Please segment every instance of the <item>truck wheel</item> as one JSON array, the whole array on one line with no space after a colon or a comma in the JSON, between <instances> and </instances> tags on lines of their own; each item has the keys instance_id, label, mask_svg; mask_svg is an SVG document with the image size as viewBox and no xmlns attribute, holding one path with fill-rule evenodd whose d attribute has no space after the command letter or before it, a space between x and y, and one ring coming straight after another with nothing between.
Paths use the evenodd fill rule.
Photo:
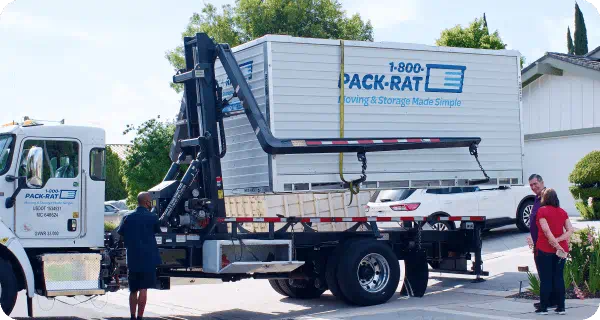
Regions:
<instances>
[{"instance_id":1,"label":"truck wheel","mask_svg":"<svg viewBox=\"0 0 600 320\"><path fill-rule=\"evenodd\" d=\"M406 292L409 296L418 297L423 297L426 291L428 283L429 277L429 271L428 267L427 258L425 254L420 254L418 253L413 256L409 256L405 261L406 275L406 279L404 283L405 287L403 288L403 292Z\"/></svg>"},{"instance_id":2,"label":"truck wheel","mask_svg":"<svg viewBox=\"0 0 600 320\"><path fill-rule=\"evenodd\" d=\"M281 288L279 284L278 280L269 280L268 279L269 283L274 290L281 295L286 296L288 296Z\"/></svg>"},{"instance_id":3,"label":"truck wheel","mask_svg":"<svg viewBox=\"0 0 600 320\"><path fill-rule=\"evenodd\" d=\"M517 228L523 232L529 232L530 230L530 219L534 203L534 201L529 199L523 202L520 207L517 216Z\"/></svg>"},{"instance_id":4,"label":"truck wheel","mask_svg":"<svg viewBox=\"0 0 600 320\"><path fill-rule=\"evenodd\" d=\"M338 245L334 250L328 259L326 267L326 271L325 276L328 288L335 297L347 303L352 303L344 295L339 286L338 281L337 275L338 265L341 257L343 253L347 250L353 246L351 245L357 241L362 240L361 238L354 238L348 240L345 242Z\"/></svg>"},{"instance_id":5,"label":"truck wheel","mask_svg":"<svg viewBox=\"0 0 600 320\"><path fill-rule=\"evenodd\" d=\"M320 297L324 293L326 289L320 289L315 286L315 279L307 280L299 280L295 279L293 280L278 280L278 283L281 289L287 296L291 298L302 299L314 299Z\"/></svg>"},{"instance_id":6,"label":"truck wheel","mask_svg":"<svg viewBox=\"0 0 600 320\"><path fill-rule=\"evenodd\" d=\"M7 261L1 258L0 259L0 303L3 311L6 315L10 315L16 303L18 293L17 288L17 280L13 269L11 264Z\"/></svg>"},{"instance_id":7,"label":"truck wheel","mask_svg":"<svg viewBox=\"0 0 600 320\"><path fill-rule=\"evenodd\" d=\"M344 295L352 304L364 306L369 306L384 303L390 299L395 293L400 281L400 269L397 257L389 246L385 243L369 239L354 243L351 250L347 250L341 257L338 266L337 278L340 288Z\"/></svg>"}]
</instances>

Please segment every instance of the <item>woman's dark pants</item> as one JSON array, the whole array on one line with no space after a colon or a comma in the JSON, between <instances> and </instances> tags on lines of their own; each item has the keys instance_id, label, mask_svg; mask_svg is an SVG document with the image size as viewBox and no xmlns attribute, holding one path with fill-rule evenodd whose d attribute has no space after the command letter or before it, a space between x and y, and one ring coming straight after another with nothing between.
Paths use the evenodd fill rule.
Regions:
<instances>
[{"instance_id":1,"label":"woman's dark pants","mask_svg":"<svg viewBox=\"0 0 600 320\"><path fill-rule=\"evenodd\" d=\"M558 309L565 309L565 294L564 273L565 260L560 258L554 253L548 253L538 250L538 272L540 279L540 297L541 309L545 310L553 304L551 298L555 297Z\"/></svg>"}]
</instances>

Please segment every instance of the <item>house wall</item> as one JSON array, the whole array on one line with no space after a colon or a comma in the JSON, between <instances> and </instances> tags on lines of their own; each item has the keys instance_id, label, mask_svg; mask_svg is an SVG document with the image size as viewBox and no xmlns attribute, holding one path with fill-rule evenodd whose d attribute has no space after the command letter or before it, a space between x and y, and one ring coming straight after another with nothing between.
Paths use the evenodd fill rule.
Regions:
<instances>
[{"instance_id":1,"label":"house wall","mask_svg":"<svg viewBox=\"0 0 600 320\"><path fill-rule=\"evenodd\" d=\"M600 150L600 134L595 134L560 137L544 139L525 140L525 159L524 168L527 176L534 173L538 173L544 178L546 186L555 189L559 197L561 203L561 207L567 211L570 215L579 215L575 205L575 200L569 191L570 184L568 178L576 163L584 156L592 150Z\"/></svg>"},{"instance_id":2,"label":"house wall","mask_svg":"<svg viewBox=\"0 0 600 320\"><path fill-rule=\"evenodd\" d=\"M577 162L588 153L594 150L600 150L600 103L600 81L569 74L565 69L564 76L555 76L545 75L539 78L523 89L523 118L525 138L525 148L524 167L526 176L535 173L542 175L548 187L556 188L563 208L571 215L578 215L575 205L575 199L570 195L568 177Z\"/></svg>"},{"instance_id":3,"label":"house wall","mask_svg":"<svg viewBox=\"0 0 600 320\"><path fill-rule=\"evenodd\" d=\"M600 81L576 76L565 71L563 76L544 75L533 82L523 89L523 109L524 131L525 135L531 134L588 128L600 127Z\"/></svg>"}]
</instances>

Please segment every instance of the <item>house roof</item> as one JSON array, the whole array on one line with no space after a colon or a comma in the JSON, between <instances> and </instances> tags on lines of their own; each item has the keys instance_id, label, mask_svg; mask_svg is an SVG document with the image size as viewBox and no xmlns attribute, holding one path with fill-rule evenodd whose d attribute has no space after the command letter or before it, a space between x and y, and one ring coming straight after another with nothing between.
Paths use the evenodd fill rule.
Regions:
<instances>
[{"instance_id":1,"label":"house roof","mask_svg":"<svg viewBox=\"0 0 600 320\"><path fill-rule=\"evenodd\" d=\"M129 149L132 146L129 144L111 144L107 145L111 150L111 151L117 154L121 160L125 160L126 157Z\"/></svg>"},{"instance_id":2,"label":"house roof","mask_svg":"<svg viewBox=\"0 0 600 320\"><path fill-rule=\"evenodd\" d=\"M584 56L588 57L593 57L598 53L600 52L600 46L598 47L593 50L589 52Z\"/></svg>"},{"instance_id":3,"label":"house roof","mask_svg":"<svg viewBox=\"0 0 600 320\"><path fill-rule=\"evenodd\" d=\"M543 56L522 70L522 74L523 88L538 78L545 74L549 75L562 76L564 70L582 76L586 76L600 79L600 65L600 59L596 55L600 50L600 46L587 54L582 56L553 52L548 52Z\"/></svg>"}]
</instances>

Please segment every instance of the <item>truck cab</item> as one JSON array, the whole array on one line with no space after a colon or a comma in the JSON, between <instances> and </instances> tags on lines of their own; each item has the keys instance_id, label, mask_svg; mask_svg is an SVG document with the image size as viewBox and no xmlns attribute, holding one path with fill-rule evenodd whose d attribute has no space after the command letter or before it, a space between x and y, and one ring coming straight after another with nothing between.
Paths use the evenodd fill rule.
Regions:
<instances>
[{"instance_id":1,"label":"truck cab","mask_svg":"<svg viewBox=\"0 0 600 320\"><path fill-rule=\"evenodd\" d=\"M61 273L58 260L69 259L71 267L93 260L97 261L87 266L99 267L101 256L97 253L90 254L92 248L101 248L104 243L103 215L105 187L105 134L103 129L88 127L64 125L50 125L26 119L23 123L9 123L0 127L0 257L0 270L8 262L12 265L17 290L26 289L30 298L36 293L48 296L58 295L67 290L79 293L76 288L61 288L59 282L52 283L52 275L46 272L53 269ZM4 280L0 299L5 300L13 289L5 286L12 281ZM6 314L9 308L3 301L2 306Z\"/></svg>"}]
</instances>

